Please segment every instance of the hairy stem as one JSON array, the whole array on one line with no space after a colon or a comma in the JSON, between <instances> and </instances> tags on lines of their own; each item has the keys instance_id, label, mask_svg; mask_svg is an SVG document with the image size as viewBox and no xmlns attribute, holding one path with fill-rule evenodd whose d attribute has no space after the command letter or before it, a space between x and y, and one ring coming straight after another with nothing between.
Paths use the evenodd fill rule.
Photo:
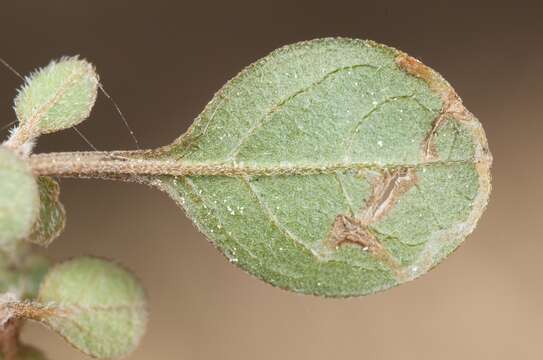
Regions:
<instances>
[{"instance_id":1,"label":"hairy stem","mask_svg":"<svg viewBox=\"0 0 543 360\"><path fill-rule=\"evenodd\" d=\"M46 175L64 177L101 178L109 178L116 179L123 176L152 175L165 174L169 172L165 168L165 164L161 161L140 159L136 156L140 156L146 152L115 151L117 152L62 152L58 153L32 154L28 160L35 175L40 176Z\"/></svg>"}]
</instances>

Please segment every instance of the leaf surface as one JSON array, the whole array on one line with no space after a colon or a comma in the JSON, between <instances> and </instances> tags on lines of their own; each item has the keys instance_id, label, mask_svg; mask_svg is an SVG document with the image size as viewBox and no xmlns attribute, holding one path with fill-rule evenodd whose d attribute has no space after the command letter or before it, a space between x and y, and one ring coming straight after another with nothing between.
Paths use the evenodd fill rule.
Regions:
<instances>
[{"instance_id":1,"label":"leaf surface","mask_svg":"<svg viewBox=\"0 0 543 360\"><path fill-rule=\"evenodd\" d=\"M171 145L147 155L164 161L206 166L216 172L211 176L163 177L152 179L153 184L164 190L182 206L200 229L229 259L250 273L274 285L299 292L329 296L365 295L394 286L424 274L455 249L474 228L487 203L490 191L490 155L482 125L465 109L456 93L440 75L418 61L395 49L368 41L345 39L320 39L287 46L276 51L245 69L218 92L188 131Z\"/></svg>"},{"instance_id":2,"label":"leaf surface","mask_svg":"<svg viewBox=\"0 0 543 360\"><path fill-rule=\"evenodd\" d=\"M20 131L25 132L24 137L35 137L41 134L54 132L74 126L82 122L88 117L96 99L99 80L94 68L90 63L77 57L66 57L57 61L53 61L48 65L32 74L27 78L24 86L20 89L15 101L14 107L21 127Z\"/></svg>"},{"instance_id":3,"label":"leaf surface","mask_svg":"<svg viewBox=\"0 0 543 360\"><path fill-rule=\"evenodd\" d=\"M28 241L46 247L61 233L65 226L65 219L66 217L65 210L59 199L60 189L58 182L50 177L39 177L37 180L40 196L40 208L38 218L34 224L32 232L28 238Z\"/></svg>"},{"instance_id":4,"label":"leaf surface","mask_svg":"<svg viewBox=\"0 0 543 360\"><path fill-rule=\"evenodd\" d=\"M143 289L131 273L115 264L107 261L91 257L83 257L70 260L56 266L49 272L43 282L36 302L9 303L5 306L17 317L28 318L41 322L58 333L79 350L93 357L106 359L121 357L131 352L137 345L145 330L146 318L146 303Z\"/></svg>"}]
</instances>

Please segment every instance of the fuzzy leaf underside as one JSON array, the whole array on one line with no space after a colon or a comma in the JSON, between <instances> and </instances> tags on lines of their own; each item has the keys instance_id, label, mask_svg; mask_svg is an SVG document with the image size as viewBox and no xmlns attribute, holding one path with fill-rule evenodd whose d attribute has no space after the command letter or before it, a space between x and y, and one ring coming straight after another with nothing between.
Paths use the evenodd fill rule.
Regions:
<instances>
[{"instance_id":1,"label":"fuzzy leaf underside","mask_svg":"<svg viewBox=\"0 0 543 360\"><path fill-rule=\"evenodd\" d=\"M439 74L404 53L374 42L346 39L320 39L287 46L276 51L245 69L218 92L189 130L171 145L156 151L146 157L224 167L223 176L155 177L149 181L166 192L180 204L197 226L229 259L250 273L274 285L298 292L330 296L366 295L405 282L425 273L455 249L474 228L486 205L490 191L490 171L491 159L483 129L477 119L465 109L453 89Z\"/></svg>"},{"instance_id":2,"label":"fuzzy leaf underside","mask_svg":"<svg viewBox=\"0 0 543 360\"><path fill-rule=\"evenodd\" d=\"M134 350L145 330L146 320L146 301L143 289L131 273L115 264L104 260L90 257L83 257L70 260L56 266L47 275L40 289L36 308L30 312L29 317L39 321L56 331L77 349L93 357L106 359L124 356Z\"/></svg>"},{"instance_id":3,"label":"fuzzy leaf underside","mask_svg":"<svg viewBox=\"0 0 543 360\"><path fill-rule=\"evenodd\" d=\"M20 125L28 132L30 137L34 137L38 135L57 131L77 125L88 117L96 99L99 80L93 66L86 61L75 57L66 57L53 62L29 76L15 99L14 106Z\"/></svg>"},{"instance_id":4,"label":"fuzzy leaf underside","mask_svg":"<svg viewBox=\"0 0 543 360\"><path fill-rule=\"evenodd\" d=\"M38 215L39 202L38 187L32 175L31 170L27 163L7 148L0 147L0 247L6 251L11 251L16 245L18 240L28 236Z\"/></svg>"},{"instance_id":5,"label":"fuzzy leaf underside","mask_svg":"<svg viewBox=\"0 0 543 360\"><path fill-rule=\"evenodd\" d=\"M58 182L49 177L39 177L37 180L40 196L40 208L38 218L34 224L32 232L27 240L32 243L46 247L61 233L65 226L65 210L59 199L60 188Z\"/></svg>"}]
</instances>

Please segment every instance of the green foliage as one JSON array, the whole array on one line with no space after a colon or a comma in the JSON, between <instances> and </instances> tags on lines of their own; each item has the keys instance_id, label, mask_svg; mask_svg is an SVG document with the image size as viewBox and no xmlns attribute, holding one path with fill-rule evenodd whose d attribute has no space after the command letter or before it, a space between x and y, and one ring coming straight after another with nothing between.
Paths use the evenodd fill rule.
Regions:
<instances>
[{"instance_id":1,"label":"green foliage","mask_svg":"<svg viewBox=\"0 0 543 360\"><path fill-rule=\"evenodd\" d=\"M99 81L92 65L76 57L60 59L30 76L14 101L19 125L0 149L0 326L15 318L36 320L57 332L76 348L93 357L108 359L126 355L135 349L144 332L147 318L145 292L132 274L114 263L92 257L76 258L54 266L43 256L29 252L29 242L47 247L65 227L65 211L59 200L59 185L50 175L110 178L143 182L167 192L231 262L272 285L302 293L334 297L366 295L406 282L426 273L448 255L472 232L489 199L491 157L482 125L464 106L454 90L438 73L400 51L374 42L348 39L321 39L282 47L244 70L217 93L188 131L169 146L143 151L46 154L29 156L35 137L74 126L88 117L96 98ZM38 351L22 345L17 359L45 359Z\"/></svg>"},{"instance_id":2,"label":"green foliage","mask_svg":"<svg viewBox=\"0 0 543 360\"><path fill-rule=\"evenodd\" d=\"M38 216L39 198L37 185L32 175L31 170L26 162L10 150L0 145L0 249L11 252L16 246L17 241L29 235L32 229L33 224Z\"/></svg>"},{"instance_id":3,"label":"green foliage","mask_svg":"<svg viewBox=\"0 0 543 360\"><path fill-rule=\"evenodd\" d=\"M58 183L50 177L39 177L37 180L40 196L40 210L38 218L34 224L32 232L28 237L28 241L46 247L61 233L65 225L65 211L63 205L60 203L59 198L60 189Z\"/></svg>"},{"instance_id":4,"label":"green foliage","mask_svg":"<svg viewBox=\"0 0 543 360\"><path fill-rule=\"evenodd\" d=\"M123 356L129 353L135 348L144 332L146 321L146 301L143 289L131 273L111 262L91 257L83 257L67 261L54 267L45 278L38 297L38 302L47 306L47 310L37 313L36 319L56 331L80 351L97 358L113 358Z\"/></svg>"},{"instance_id":5,"label":"green foliage","mask_svg":"<svg viewBox=\"0 0 543 360\"><path fill-rule=\"evenodd\" d=\"M426 272L452 251L472 231L488 200L490 158L480 123L463 106L451 87L437 73L397 50L371 42L345 39L323 39L286 46L245 69L221 89L187 132L173 144L145 157L180 163L223 167L222 176L161 177L152 181L178 201L201 230L234 263L271 284L299 292L330 296L346 296L370 294L412 279Z\"/></svg>"},{"instance_id":6,"label":"green foliage","mask_svg":"<svg viewBox=\"0 0 543 360\"><path fill-rule=\"evenodd\" d=\"M93 66L88 62L77 57L67 57L51 63L28 77L24 86L20 89L15 101L15 109L20 125L19 131L25 133L26 137L33 138L41 134L54 132L74 126L82 122L88 117L96 99L99 80Z\"/></svg>"}]
</instances>

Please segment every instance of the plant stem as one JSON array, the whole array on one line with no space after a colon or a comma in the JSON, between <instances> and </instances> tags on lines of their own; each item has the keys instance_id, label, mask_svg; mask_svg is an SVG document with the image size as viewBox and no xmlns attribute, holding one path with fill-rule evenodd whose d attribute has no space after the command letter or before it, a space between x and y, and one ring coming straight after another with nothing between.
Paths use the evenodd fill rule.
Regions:
<instances>
[{"instance_id":1,"label":"plant stem","mask_svg":"<svg viewBox=\"0 0 543 360\"><path fill-rule=\"evenodd\" d=\"M123 176L150 175L168 174L173 171L172 175L180 175L172 168L173 162L167 167L167 161L148 160L137 158L137 154L141 156L144 152L118 151L113 152L67 152L40 154L31 155L28 160L35 175L40 176L46 175L64 177L101 178L112 178L116 179ZM179 168L179 164L175 167Z\"/></svg>"}]
</instances>

